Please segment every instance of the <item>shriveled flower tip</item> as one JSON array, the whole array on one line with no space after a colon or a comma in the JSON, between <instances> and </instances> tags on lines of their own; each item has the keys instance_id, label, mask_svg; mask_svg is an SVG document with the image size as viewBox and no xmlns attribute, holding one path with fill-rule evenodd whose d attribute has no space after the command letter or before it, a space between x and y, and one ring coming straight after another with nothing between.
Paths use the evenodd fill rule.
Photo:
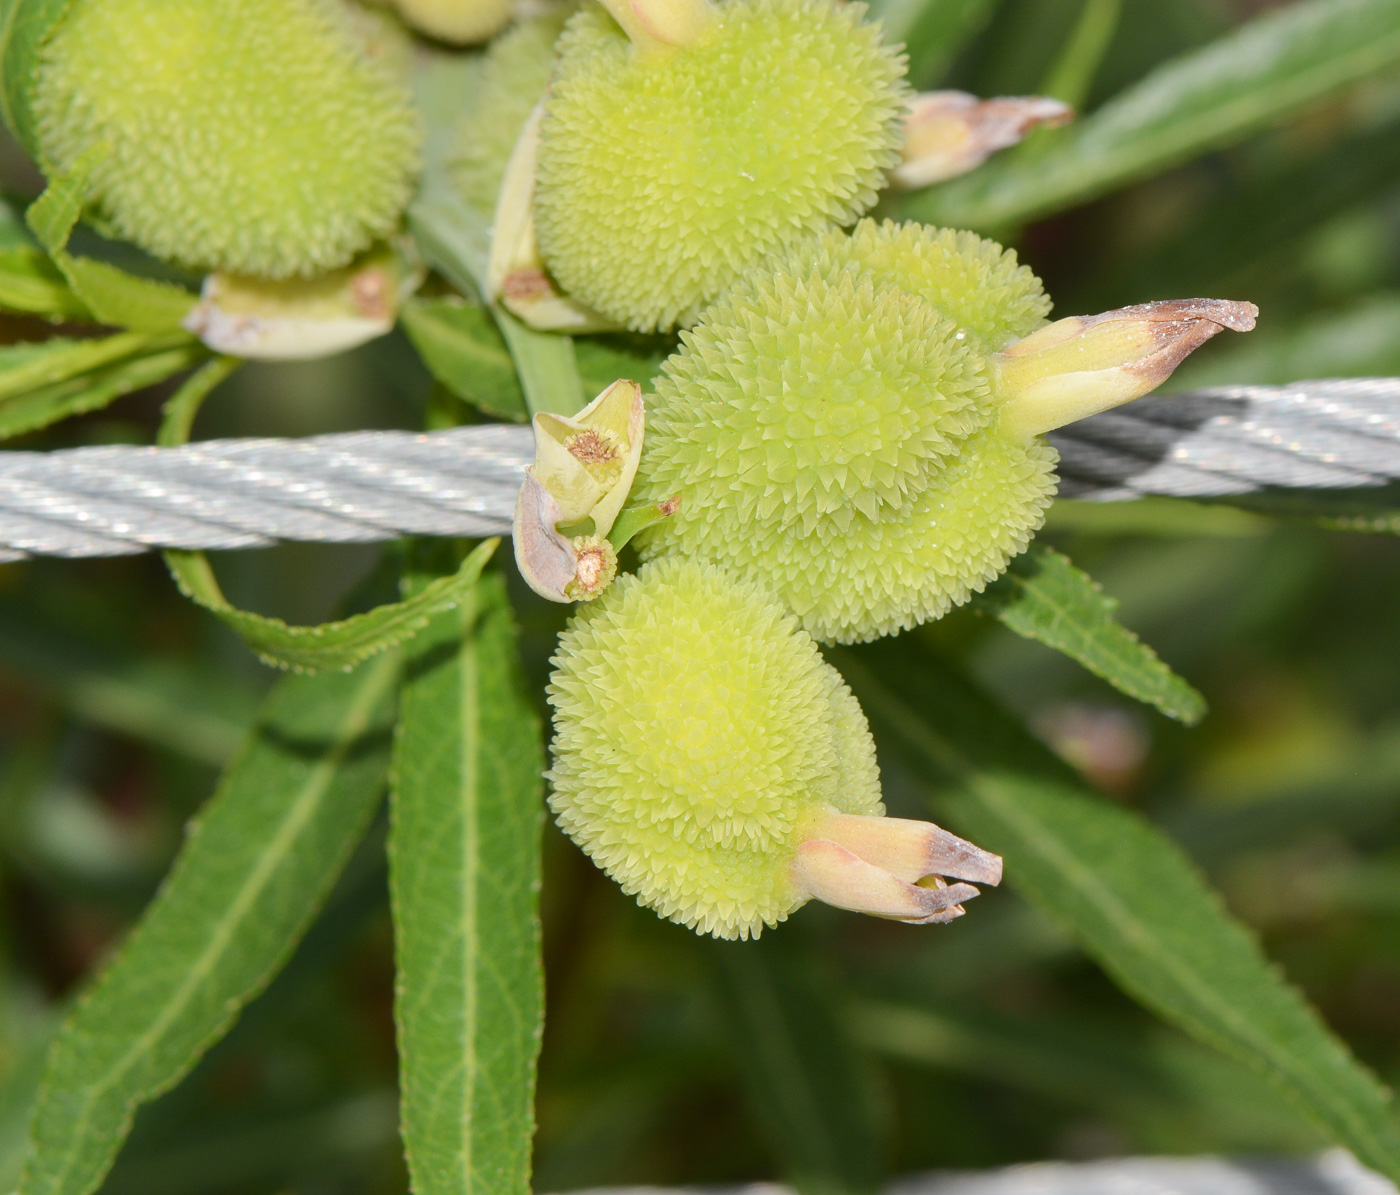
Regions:
<instances>
[{"instance_id":1,"label":"shriveled flower tip","mask_svg":"<svg viewBox=\"0 0 1400 1195\"><path fill-rule=\"evenodd\" d=\"M339 6L327 0L206 0L176 5L165 0L75 0L45 49L34 100L46 168L61 169L101 143L110 148L91 174L92 198L116 232L155 255L193 268L272 278L304 277L340 266L392 229L410 195L419 163L421 128L408 95L383 64L371 61Z\"/></svg>"},{"instance_id":2,"label":"shriveled flower tip","mask_svg":"<svg viewBox=\"0 0 1400 1195\"><path fill-rule=\"evenodd\" d=\"M611 582L616 570L616 551L606 541L631 488L642 450L645 416L640 389L633 381L620 380L607 388L575 417L538 412L533 421L537 454L520 489L513 521L514 552L523 579L539 595L556 602L593 599ZM557 528L573 526L572 540ZM669 516L676 507L672 502L662 514Z\"/></svg>"},{"instance_id":3,"label":"shriveled flower tip","mask_svg":"<svg viewBox=\"0 0 1400 1195\"><path fill-rule=\"evenodd\" d=\"M669 919L722 938L750 937L781 921L814 894L794 873L798 850L816 823L834 813L877 815L883 813L873 743L857 700L788 613L759 587L692 560L667 559L618 580L598 601L581 610L561 637L549 692L555 727L550 804L564 830L631 895Z\"/></svg>"},{"instance_id":4,"label":"shriveled flower tip","mask_svg":"<svg viewBox=\"0 0 1400 1195\"><path fill-rule=\"evenodd\" d=\"M629 328L646 331L690 324L707 303L766 256L801 235L852 221L873 204L887 170L898 162L906 100L903 57L881 42L879 27L861 22L865 6L820 0L728 0L694 43L664 54L639 54L614 19L591 5L571 19L564 32L541 131L535 203L536 234L545 260L561 287L584 305Z\"/></svg>"},{"instance_id":5,"label":"shriveled flower tip","mask_svg":"<svg viewBox=\"0 0 1400 1195\"><path fill-rule=\"evenodd\" d=\"M651 558L677 552L706 559L759 581L779 596L819 641L868 640L939 616L999 574L1039 526L1054 490L1054 452L1043 443L1002 433L987 368L988 354L1040 327L1050 306L1039 281L1007 251L972 234L863 220L851 234L831 232L755 271L708 311L658 378L636 494L644 501L680 495L678 515L644 534L641 550Z\"/></svg>"}]
</instances>

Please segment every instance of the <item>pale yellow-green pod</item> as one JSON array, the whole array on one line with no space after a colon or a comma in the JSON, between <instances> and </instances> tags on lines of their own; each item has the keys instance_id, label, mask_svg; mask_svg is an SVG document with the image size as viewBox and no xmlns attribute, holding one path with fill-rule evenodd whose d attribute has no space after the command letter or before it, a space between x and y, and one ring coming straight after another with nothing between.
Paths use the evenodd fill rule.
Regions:
<instances>
[{"instance_id":1,"label":"pale yellow-green pod","mask_svg":"<svg viewBox=\"0 0 1400 1195\"><path fill-rule=\"evenodd\" d=\"M394 230L416 182L423 129L407 92L386 64L372 57L345 8L332 0L205 0L185 4L163 0L74 0L45 46L33 96L42 166L52 175L100 153L89 178L89 200L111 230L158 257L191 268L268 279L303 278L341 267Z\"/></svg>"},{"instance_id":2,"label":"pale yellow-green pod","mask_svg":"<svg viewBox=\"0 0 1400 1195\"><path fill-rule=\"evenodd\" d=\"M801 244L757 267L708 310L665 365L648 402L648 433L634 493L641 502L678 497L676 517L645 531L639 545L645 557L681 554L707 559L771 589L819 642L862 642L936 619L998 577L1039 528L1056 489L1056 453L1041 434L1146 393L1164 381L1186 354L1224 327L1246 329L1253 324L1253 305L1209 300L1158 303L1044 324L1051 305L1037 277L1004 248L971 233L867 220Z\"/></svg>"},{"instance_id":3,"label":"pale yellow-green pod","mask_svg":"<svg viewBox=\"0 0 1400 1195\"><path fill-rule=\"evenodd\" d=\"M617 580L601 598L581 610L561 637L548 692L555 713L550 805L564 831L639 902L684 925L723 938L754 938L814 897L839 907L916 924L950 922L978 890L967 883L945 885L942 875L996 884L1002 861L928 823L885 818L873 741L857 699L788 612L759 586L693 560L669 559Z\"/></svg>"}]
</instances>

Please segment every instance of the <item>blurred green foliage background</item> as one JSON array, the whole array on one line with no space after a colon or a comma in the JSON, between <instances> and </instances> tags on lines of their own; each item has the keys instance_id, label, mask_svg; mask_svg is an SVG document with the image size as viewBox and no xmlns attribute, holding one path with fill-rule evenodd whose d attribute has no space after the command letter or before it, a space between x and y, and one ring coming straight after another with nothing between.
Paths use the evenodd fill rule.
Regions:
<instances>
[{"instance_id":1,"label":"blurred green foliage background","mask_svg":"<svg viewBox=\"0 0 1400 1195\"><path fill-rule=\"evenodd\" d=\"M1262 1081L1149 1017L1012 891L986 892L955 925L921 930L812 907L756 945L711 943L639 909L551 827L547 833L544 919L549 1011L540 1079L536 1187L736 1182L801 1170L793 1154L835 1152L832 1169L866 1182L911 1171L1127 1152L1295 1152L1323 1144ZM1132 703L1060 656L966 610L914 633L934 652L955 658L1096 784L1172 832L1361 1058L1393 1085L1400 1067L1400 542L1226 509L1160 502L1091 509L1060 503L1046 534L1122 602L1122 618L1209 698L1212 714L1192 731ZM272 677L224 626L180 598L157 557L0 565L0 1183L13 1183L44 1044L70 998L150 897ZM1162 297L1209 295L1257 302L1259 331L1212 342L1170 386L1400 373L1400 76L1351 89L1252 139L1010 235L1067 315ZM381 828L359 852L326 912L286 969L183 1085L145 1111L105 1190L115 1195L277 1191L394 1193L407 1187L396 1132L391 946ZM319 363L246 368L210 402L195 435L299 435L367 427L421 428L432 382L400 334ZM1071 0L944 0L926 5L914 32L915 82L994 95L1038 91L1086 6ZM386 548L294 547L226 555L215 562L233 603L305 623L368 604ZM1125 0L1088 93L1085 110L1164 62L1271 6L1258 0ZM28 448L150 440L163 394L147 392L13 445ZM528 669L540 695L562 614L514 583ZM883 755L890 812L919 816L905 773ZM41 182L11 147L2 177L12 195L37 195ZM753 1034L765 1024L777 1053L757 1065ZM7 321L4 339L33 337L35 325Z\"/></svg>"}]
</instances>

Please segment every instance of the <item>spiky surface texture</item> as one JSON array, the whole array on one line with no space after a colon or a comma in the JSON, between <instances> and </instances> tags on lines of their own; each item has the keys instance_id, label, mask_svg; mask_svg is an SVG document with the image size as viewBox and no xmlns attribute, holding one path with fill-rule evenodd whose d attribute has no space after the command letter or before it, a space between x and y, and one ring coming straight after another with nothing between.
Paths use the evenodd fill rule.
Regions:
<instances>
[{"instance_id":1,"label":"spiky surface texture","mask_svg":"<svg viewBox=\"0 0 1400 1195\"><path fill-rule=\"evenodd\" d=\"M500 30L509 20L511 8L510 0L394 0L406 22L428 36L455 44L466 45L484 41Z\"/></svg>"},{"instance_id":2,"label":"spiky surface texture","mask_svg":"<svg viewBox=\"0 0 1400 1195\"><path fill-rule=\"evenodd\" d=\"M727 0L705 42L660 60L634 54L626 37L608 15L592 5L571 19L559 43L559 58L542 128L537 176L536 231L543 255L562 288L597 311L635 330L647 331L691 324L704 306L763 257L804 234L850 222L872 205L887 169L896 163L906 94L903 57L881 43L878 27L861 23L864 6L819 0Z\"/></svg>"},{"instance_id":3,"label":"spiky surface texture","mask_svg":"<svg viewBox=\"0 0 1400 1195\"><path fill-rule=\"evenodd\" d=\"M643 534L640 550L649 557L678 552L714 561L775 591L818 641L851 642L875 638L940 616L997 576L1028 543L1053 495L1055 454L1044 442L1017 443L998 432L984 353L1040 326L1049 307L1038 280L1008 252L971 234L864 221L851 234L830 233L744 280L710 309L664 366L649 407L647 436L634 501L681 495L680 512Z\"/></svg>"},{"instance_id":4,"label":"spiky surface texture","mask_svg":"<svg viewBox=\"0 0 1400 1195\"><path fill-rule=\"evenodd\" d=\"M554 45L574 5L560 4L550 13L522 22L491 43L476 74L457 133L456 151L453 163L453 179L464 198L489 219L493 215L502 177L521 129L534 107L544 96L554 58Z\"/></svg>"},{"instance_id":5,"label":"spiky surface texture","mask_svg":"<svg viewBox=\"0 0 1400 1195\"><path fill-rule=\"evenodd\" d=\"M91 195L115 231L157 256L194 268L277 278L309 275L340 266L393 227L408 199L419 161L420 128L408 96L383 67L366 59L344 15L326 0L76 0L46 49L35 93L42 149L49 167L60 169L103 141L110 150L93 171Z\"/></svg>"},{"instance_id":6,"label":"spiky surface texture","mask_svg":"<svg viewBox=\"0 0 1400 1195\"><path fill-rule=\"evenodd\" d=\"M597 602L579 612L560 639L549 695L555 726L550 803L563 829L627 892L671 920L722 938L755 937L805 902L789 877L789 866L808 826L829 808L860 814L883 814L873 742L856 698L782 606L753 583L737 581L714 566L674 557L645 566L638 575L621 577Z\"/></svg>"}]
</instances>

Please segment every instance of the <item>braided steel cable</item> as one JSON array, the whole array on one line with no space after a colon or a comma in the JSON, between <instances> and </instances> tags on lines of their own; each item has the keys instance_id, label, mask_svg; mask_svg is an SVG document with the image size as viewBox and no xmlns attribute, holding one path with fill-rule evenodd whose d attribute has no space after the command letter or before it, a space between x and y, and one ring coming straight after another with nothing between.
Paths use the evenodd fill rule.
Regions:
<instances>
[{"instance_id":1,"label":"braided steel cable","mask_svg":"<svg viewBox=\"0 0 1400 1195\"><path fill-rule=\"evenodd\" d=\"M212 440L174 448L106 446L48 452L0 452L0 562L36 555L111 556L164 547L211 550L265 546L277 541L366 542L410 534L473 537L508 534L522 471L534 456L531 432L525 427L488 424L425 434L373 431L294 439ZM1302 382L1286 386L1230 386L1146 398L1055 431L1049 438L1061 454L1062 496L1118 502L1152 494L1194 498L1232 496L1268 489L1356 490L1400 480L1400 378Z\"/></svg>"},{"instance_id":2,"label":"braided steel cable","mask_svg":"<svg viewBox=\"0 0 1400 1195\"><path fill-rule=\"evenodd\" d=\"M1047 437L1060 453L1061 496L1117 502L1153 494L1193 498L1238 495L1269 489L1352 490L1383 485L1400 478L1400 378L1372 378L1301 382L1283 386L1225 386L1173 395L1153 395L1062 428Z\"/></svg>"},{"instance_id":3,"label":"braided steel cable","mask_svg":"<svg viewBox=\"0 0 1400 1195\"><path fill-rule=\"evenodd\" d=\"M490 424L427 434L374 431L294 439L211 440L173 448L106 446L42 453L0 452L0 561L35 555L104 556L137 553L152 548L223 549L267 546L277 541L368 542L409 534L474 537L508 534L523 469L534 456L529 428Z\"/></svg>"}]
</instances>

